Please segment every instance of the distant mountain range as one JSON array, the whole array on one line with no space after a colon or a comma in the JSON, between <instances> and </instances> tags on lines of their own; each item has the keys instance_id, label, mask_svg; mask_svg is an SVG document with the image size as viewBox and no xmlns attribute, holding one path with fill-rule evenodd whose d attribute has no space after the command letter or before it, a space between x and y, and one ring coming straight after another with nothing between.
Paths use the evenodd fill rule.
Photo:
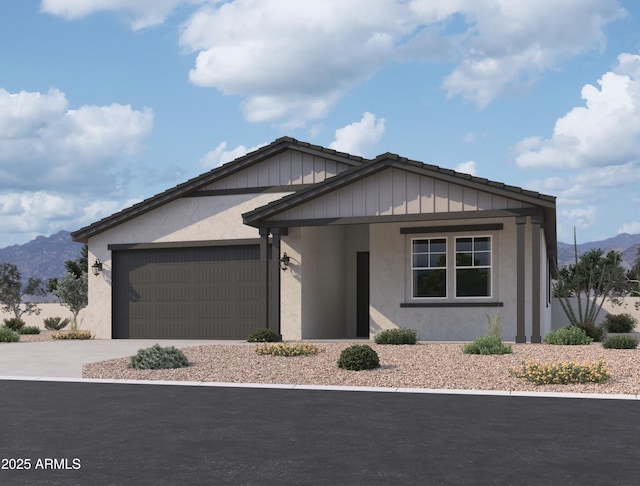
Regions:
<instances>
[{"instance_id":1,"label":"distant mountain range","mask_svg":"<svg viewBox=\"0 0 640 486\"><path fill-rule=\"evenodd\" d=\"M72 241L70 233L64 230L50 236L38 236L33 240L21 245L14 245L0 249L0 263L11 263L17 266L25 282L31 277L40 278L45 282L50 278L58 278L64 275L66 270L63 262L69 260L75 260L79 255L83 244Z\"/></svg>"},{"instance_id":2,"label":"distant mountain range","mask_svg":"<svg viewBox=\"0 0 640 486\"><path fill-rule=\"evenodd\" d=\"M599 241L577 244L578 256L593 249L601 249L606 253L610 251L620 251L622 258L622 263L623 268L628 269L632 267L636 259L638 250L640 246L640 234L633 235L625 233L622 233L614 237ZM558 268L575 262L573 243L566 243L558 242Z\"/></svg>"},{"instance_id":3,"label":"distant mountain range","mask_svg":"<svg viewBox=\"0 0 640 486\"><path fill-rule=\"evenodd\" d=\"M53 277L61 277L65 272L64 261L73 260L79 256L82 247L81 243L73 242L69 232L61 231L50 236L39 236L27 243L20 245L14 245L0 249L0 263L11 263L17 265L25 281L30 277L41 278L45 281ZM630 268L635 261L640 243L640 234L632 235L623 233L611 238L600 241L583 243L578 245L579 255L592 249L600 248L606 252L613 250L621 252L622 256L622 264L625 269ZM558 242L558 266L561 267L574 262L574 255L573 244Z\"/></svg>"}]
</instances>

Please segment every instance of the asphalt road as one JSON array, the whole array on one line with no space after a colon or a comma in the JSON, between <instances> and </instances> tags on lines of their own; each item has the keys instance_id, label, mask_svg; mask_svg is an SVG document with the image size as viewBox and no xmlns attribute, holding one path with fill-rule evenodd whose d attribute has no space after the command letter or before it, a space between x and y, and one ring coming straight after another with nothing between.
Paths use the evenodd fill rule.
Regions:
<instances>
[{"instance_id":1,"label":"asphalt road","mask_svg":"<svg viewBox=\"0 0 640 486\"><path fill-rule=\"evenodd\" d=\"M640 403L635 400L609 400L298 390L20 381L0 381L0 485L214 485L218 484L293 485L511 484L578 485L631 485L640 482Z\"/></svg>"}]
</instances>

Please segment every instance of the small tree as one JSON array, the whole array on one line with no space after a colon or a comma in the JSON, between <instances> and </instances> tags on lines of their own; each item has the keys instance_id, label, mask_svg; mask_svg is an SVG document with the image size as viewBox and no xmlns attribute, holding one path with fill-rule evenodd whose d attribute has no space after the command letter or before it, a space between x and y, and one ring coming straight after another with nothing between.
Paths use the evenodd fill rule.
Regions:
<instances>
[{"instance_id":1,"label":"small tree","mask_svg":"<svg viewBox=\"0 0 640 486\"><path fill-rule=\"evenodd\" d=\"M563 310L572 325L591 324L595 326L598 315L606 298L610 298L614 301L628 292L629 286L620 263L621 257L619 252L611 251L605 256L603 251L599 249L589 251L578 258L576 235L574 230L574 251L575 263L564 267L558 271L558 280L554 287L554 296L558 297ZM570 297L576 297L578 309L574 310L570 302Z\"/></svg>"},{"instance_id":2,"label":"small tree","mask_svg":"<svg viewBox=\"0 0 640 486\"><path fill-rule=\"evenodd\" d=\"M67 272L62 278L58 280L54 293L60 300L61 304L66 307L72 312L73 318L71 325L72 330L77 329L77 317L80 311L88 305L88 290L87 273L83 271L78 279L72 272Z\"/></svg>"},{"instance_id":3,"label":"small tree","mask_svg":"<svg viewBox=\"0 0 640 486\"><path fill-rule=\"evenodd\" d=\"M1 309L6 312L12 312L16 319L20 319L22 315L39 314L41 310L35 303L29 302L25 302L23 307L23 297L28 295L35 296L41 296L47 294L42 285L42 280L37 278L29 278L25 286L22 285L22 276L16 265L8 263L4 263L0 265L0 302L2 305Z\"/></svg>"}]
</instances>

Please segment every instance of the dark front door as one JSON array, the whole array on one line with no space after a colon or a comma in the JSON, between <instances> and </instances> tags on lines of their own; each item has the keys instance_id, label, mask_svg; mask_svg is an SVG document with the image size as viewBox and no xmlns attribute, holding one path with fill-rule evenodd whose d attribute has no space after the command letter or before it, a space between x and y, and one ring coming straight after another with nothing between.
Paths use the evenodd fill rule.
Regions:
<instances>
[{"instance_id":1,"label":"dark front door","mask_svg":"<svg viewBox=\"0 0 640 486\"><path fill-rule=\"evenodd\" d=\"M357 326L356 337L369 338L369 264L369 252L357 252L357 286L356 297L357 301L356 305L357 309Z\"/></svg>"}]
</instances>

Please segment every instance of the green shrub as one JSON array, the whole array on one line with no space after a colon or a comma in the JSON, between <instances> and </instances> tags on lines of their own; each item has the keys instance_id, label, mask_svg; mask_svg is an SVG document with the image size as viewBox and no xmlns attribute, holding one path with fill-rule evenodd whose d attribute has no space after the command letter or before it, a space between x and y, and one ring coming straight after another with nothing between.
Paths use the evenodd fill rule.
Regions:
<instances>
[{"instance_id":1,"label":"green shrub","mask_svg":"<svg viewBox=\"0 0 640 486\"><path fill-rule=\"evenodd\" d=\"M248 342L274 342L279 341L279 337L273 330L266 328L260 328L256 329L250 333L247 339Z\"/></svg>"},{"instance_id":2,"label":"green shrub","mask_svg":"<svg viewBox=\"0 0 640 486\"><path fill-rule=\"evenodd\" d=\"M52 338L56 340L89 340L93 338L90 332L86 330L82 330L74 329L76 330L62 331L58 332L54 334L52 334Z\"/></svg>"},{"instance_id":3,"label":"green shrub","mask_svg":"<svg viewBox=\"0 0 640 486\"><path fill-rule=\"evenodd\" d=\"M182 351L172 346L168 347L162 347L158 344L153 345L155 346L139 350L136 355L132 356L129 367L142 370L149 369L171 369L189 366L190 363Z\"/></svg>"},{"instance_id":4,"label":"green shrub","mask_svg":"<svg viewBox=\"0 0 640 486\"><path fill-rule=\"evenodd\" d=\"M337 362L338 367L348 370L356 371L374 369L380 366L379 357L375 350L367 345L360 345L356 344L344 349L343 349Z\"/></svg>"},{"instance_id":5,"label":"green shrub","mask_svg":"<svg viewBox=\"0 0 640 486\"><path fill-rule=\"evenodd\" d=\"M504 344L499 336L491 335L484 335L467 344L463 348L463 353L468 354L491 355L495 355L508 354L512 353L512 346Z\"/></svg>"},{"instance_id":6,"label":"green shrub","mask_svg":"<svg viewBox=\"0 0 640 486\"><path fill-rule=\"evenodd\" d=\"M70 321L69 317L64 319L60 317L49 317L44 319L44 323L45 329L54 331L60 330L67 326Z\"/></svg>"},{"instance_id":7,"label":"green shrub","mask_svg":"<svg viewBox=\"0 0 640 486\"><path fill-rule=\"evenodd\" d=\"M575 326L568 326L557 330L549 332L544 339L545 344L558 345L589 345L593 340L593 338L589 337L584 330Z\"/></svg>"},{"instance_id":8,"label":"green shrub","mask_svg":"<svg viewBox=\"0 0 640 486\"><path fill-rule=\"evenodd\" d=\"M21 327L18 331L19 334L29 334L33 335L36 334L40 334L40 329L36 326L23 326L25 327Z\"/></svg>"},{"instance_id":9,"label":"green shrub","mask_svg":"<svg viewBox=\"0 0 640 486\"><path fill-rule=\"evenodd\" d=\"M533 361L523 362L520 369L514 369L510 370L511 374L519 378L523 378L536 385L556 384L591 383L601 383L607 380L611 376L604 360L600 359L599 361L591 363L587 362L581 363L573 362L551 363L541 363Z\"/></svg>"},{"instance_id":10,"label":"green shrub","mask_svg":"<svg viewBox=\"0 0 640 486\"><path fill-rule=\"evenodd\" d=\"M15 342L19 341L20 337L20 336L17 332L6 326L2 326L4 327L0 327L0 342Z\"/></svg>"},{"instance_id":11,"label":"green shrub","mask_svg":"<svg viewBox=\"0 0 640 486\"><path fill-rule=\"evenodd\" d=\"M638 321L628 313L618 314L619 315L608 314L605 319L604 326L607 332L614 333L629 333L633 331Z\"/></svg>"},{"instance_id":12,"label":"green shrub","mask_svg":"<svg viewBox=\"0 0 640 486\"><path fill-rule=\"evenodd\" d=\"M320 352L321 350L316 344L305 341L290 344L286 342L278 343L267 343L256 345L255 352L261 355L268 355L289 357L296 356L314 355Z\"/></svg>"},{"instance_id":13,"label":"green shrub","mask_svg":"<svg viewBox=\"0 0 640 486\"><path fill-rule=\"evenodd\" d=\"M603 338L605 334L605 330L602 326L598 326L592 323L580 323L576 326L583 330L584 330L586 334L590 337L596 342L600 342Z\"/></svg>"},{"instance_id":14,"label":"green shrub","mask_svg":"<svg viewBox=\"0 0 640 486\"><path fill-rule=\"evenodd\" d=\"M388 344L397 345L408 344L412 345L417 343L417 335L416 330L403 328L397 328L395 329L387 329L375 335L374 340L376 344Z\"/></svg>"},{"instance_id":15,"label":"green shrub","mask_svg":"<svg viewBox=\"0 0 640 486\"><path fill-rule=\"evenodd\" d=\"M638 340L632 336L622 335L612 336L605 338L602 342L602 346L607 349L635 349L638 345Z\"/></svg>"},{"instance_id":16,"label":"green shrub","mask_svg":"<svg viewBox=\"0 0 640 486\"><path fill-rule=\"evenodd\" d=\"M25 325L25 322L21 319L13 317L14 318L8 318L4 319L4 325L10 329L17 332Z\"/></svg>"}]
</instances>

